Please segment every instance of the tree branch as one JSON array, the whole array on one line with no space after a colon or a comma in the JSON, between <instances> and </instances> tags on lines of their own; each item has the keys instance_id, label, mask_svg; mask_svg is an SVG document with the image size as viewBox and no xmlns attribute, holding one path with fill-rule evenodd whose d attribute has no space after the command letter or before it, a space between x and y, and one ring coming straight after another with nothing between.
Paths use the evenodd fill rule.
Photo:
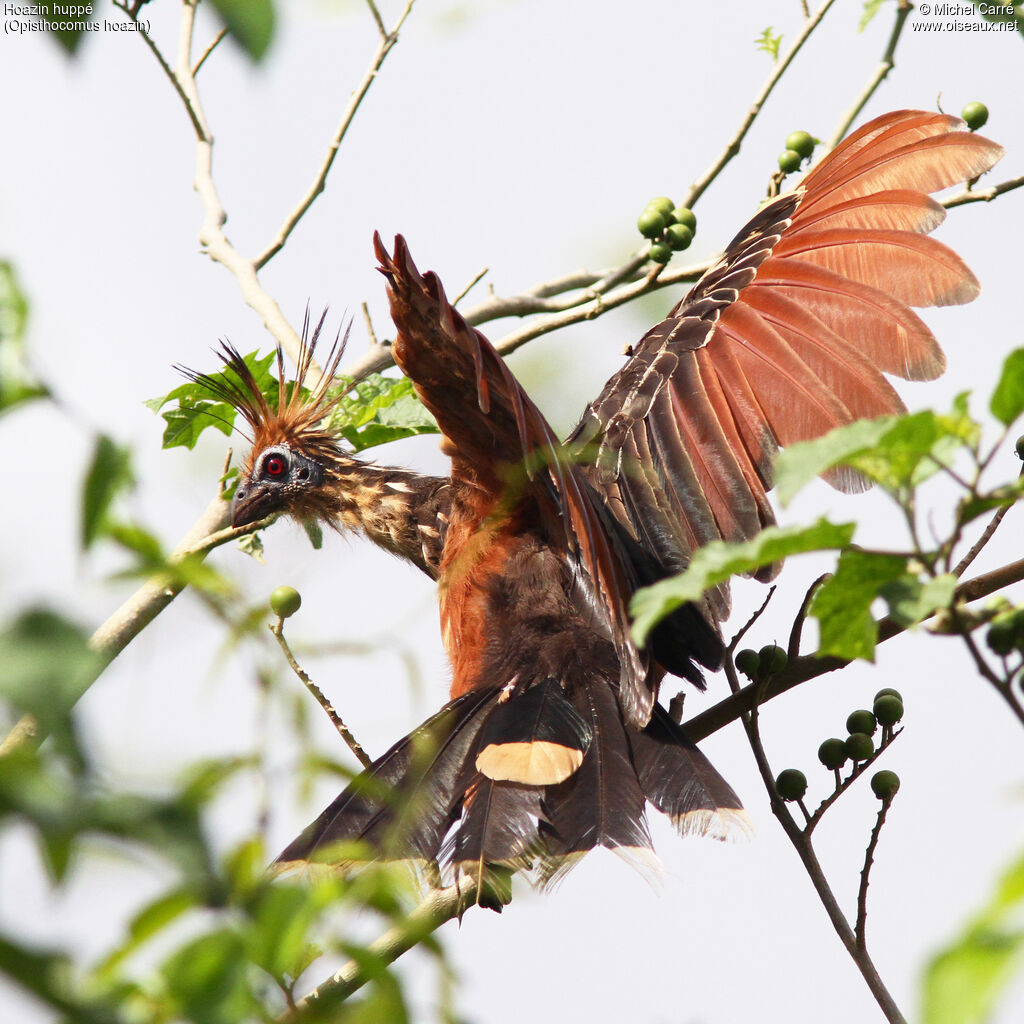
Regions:
<instances>
[{"instance_id":1,"label":"tree branch","mask_svg":"<svg viewBox=\"0 0 1024 1024\"><path fill-rule=\"evenodd\" d=\"M692 207L729 162L740 152L742 143L774 88L791 63L836 0L825 0L821 7L806 21L794 42L784 56L776 65L772 73L760 91L734 135L718 158L698 181L691 186L683 206Z\"/></svg>"},{"instance_id":2,"label":"tree branch","mask_svg":"<svg viewBox=\"0 0 1024 1024\"><path fill-rule=\"evenodd\" d=\"M288 216L270 245L253 261L255 270L260 270L283 248L292 232L317 198L325 189L326 181L341 144L357 113L361 104L383 63L398 40L400 30L411 11L416 0L409 0L390 33L385 31L380 14L372 0L367 1L381 34L381 44L374 55L362 80L352 94L329 146L326 155L312 184L300 202Z\"/></svg>"},{"instance_id":3,"label":"tree branch","mask_svg":"<svg viewBox=\"0 0 1024 1024\"><path fill-rule=\"evenodd\" d=\"M386 966L417 945L445 922L461 916L466 910L475 905L482 894L477 884L473 881L435 890L400 923L390 929L368 946L364 957L350 961L296 1004L294 1010L287 1013L280 1019L284 1022L300 1021L308 1014L314 1017L325 1010L329 1012L373 978L364 961L370 960L376 968ZM507 894L494 892L488 889L488 896L500 905L508 902Z\"/></svg>"},{"instance_id":4,"label":"tree branch","mask_svg":"<svg viewBox=\"0 0 1024 1024\"><path fill-rule=\"evenodd\" d=\"M843 116L828 144L826 152L833 150L846 135L855 120L895 65L895 51L907 20L914 7L910 0L898 0L893 27L880 62L855 102Z\"/></svg>"}]
</instances>

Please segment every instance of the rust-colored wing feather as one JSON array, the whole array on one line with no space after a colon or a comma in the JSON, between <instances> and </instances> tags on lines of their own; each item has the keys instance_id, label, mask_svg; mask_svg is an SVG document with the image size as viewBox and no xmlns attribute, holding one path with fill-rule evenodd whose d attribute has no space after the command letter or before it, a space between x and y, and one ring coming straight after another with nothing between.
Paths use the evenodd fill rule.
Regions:
<instances>
[{"instance_id":1,"label":"rust-colored wing feather","mask_svg":"<svg viewBox=\"0 0 1024 1024\"><path fill-rule=\"evenodd\" d=\"M684 568L695 548L713 539L743 540L773 520L765 494L772 482L772 460L777 447L813 437L852 420L903 411L903 405L883 374L928 380L943 371L944 357L927 327L909 307L963 303L977 295L978 281L954 252L925 235L941 222L945 210L927 194L986 172L1003 155L1000 146L969 132L957 117L900 110L877 119L846 139L809 174L799 189L769 202L732 242L721 258L664 321L645 334L632 356L589 407L568 443L577 449L597 447L599 457L586 474L619 519L669 570ZM705 612L720 619L728 609L727 593L723 589L708 596ZM864 486L855 473L839 471L829 481L846 491Z\"/></svg>"}]
</instances>

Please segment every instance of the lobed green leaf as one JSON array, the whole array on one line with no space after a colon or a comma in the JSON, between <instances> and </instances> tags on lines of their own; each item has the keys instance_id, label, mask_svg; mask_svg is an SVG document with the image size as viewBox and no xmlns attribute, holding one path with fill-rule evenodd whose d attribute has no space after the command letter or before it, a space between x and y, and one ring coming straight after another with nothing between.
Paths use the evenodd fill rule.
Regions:
<instances>
[{"instance_id":1,"label":"lobed green leaf","mask_svg":"<svg viewBox=\"0 0 1024 1024\"><path fill-rule=\"evenodd\" d=\"M643 645L654 626L675 609L688 602L698 601L706 590L726 581L733 575L746 574L796 554L845 547L853 537L854 524L833 524L825 520L820 520L810 526L768 527L749 541L737 543L713 542L699 549L685 572L636 591L631 602L634 641L639 645Z\"/></svg>"},{"instance_id":2,"label":"lobed green leaf","mask_svg":"<svg viewBox=\"0 0 1024 1024\"><path fill-rule=\"evenodd\" d=\"M999 379L990 401L990 410L997 419L1006 426L1011 425L1024 411L1024 347L1011 352L1004 362Z\"/></svg>"}]
</instances>

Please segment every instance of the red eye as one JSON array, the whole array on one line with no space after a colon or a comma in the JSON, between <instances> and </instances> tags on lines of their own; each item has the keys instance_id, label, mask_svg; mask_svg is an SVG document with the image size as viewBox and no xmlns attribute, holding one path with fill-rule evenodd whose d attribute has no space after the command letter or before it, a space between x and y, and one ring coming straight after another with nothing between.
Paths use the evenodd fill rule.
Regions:
<instances>
[{"instance_id":1,"label":"red eye","mask_svg":"<svg viewBox=\"0 0 1024 1024\"><path fill-rule=\"evenodd\" d=\"M268 476L276 478L282 476L286 470L286 464L284 459L278 455L270 455L265 460L263 466L264 473Z\"/></svg>"}]
</instances>

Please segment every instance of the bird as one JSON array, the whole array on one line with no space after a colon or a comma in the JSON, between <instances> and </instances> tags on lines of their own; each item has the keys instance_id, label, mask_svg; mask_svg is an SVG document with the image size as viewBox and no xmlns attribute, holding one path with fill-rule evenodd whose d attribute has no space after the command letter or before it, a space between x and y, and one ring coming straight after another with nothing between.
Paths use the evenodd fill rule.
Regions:
<instances>
[{"instance_id":1,"label":"bird","mask_svg":"<svg viewBox=\"0 0 1024 1024\"><path fill-rule=\"evenodd\" d=\"M244 527L275 513L364 535L437 580L442 637L453 671L449 702L371 764L279 855L278 865L352 865L374 858L410 861L484 884L499 872L520 872L551 885L589 851L602 846L644 865L653 855L646 805L666 814L678 831L727 838L749 829L742 802L659 701L662 679L672 674L702 689L724 658L721 625L731 610L726 584L668 615L640 648L630 635L629 602L636 589L685 570L697 549L713 540L745 541L775 521L768 495L777 450L856 420L906 411L888 376L927 381L942 373L946 360L930 329L910 307L967 303L978 294L979 282L960 258L930 234L946 213L930 194L983 174L1003 153L953 115L902 109L873 119L832 149L793 190L766 201L667 316L643 335L565 440L560 440L493 346L449 303L437 274L419 271L401 234L390 249L373 239L395 326L393 357L437 422L451 473L436 477L376 464L349 453L329 424L342 345L336 342L318 384L306 390L323 321L304 334L293 386L287 383L279 349L277 397L265 396L237 350L225 342L219 355L228 371L216 377L186 371L236 408L253 437L232 504L232 523ZM867 486L855 472L838 468L825 478L843 492Z\"/></svg>"}]
</instances>

